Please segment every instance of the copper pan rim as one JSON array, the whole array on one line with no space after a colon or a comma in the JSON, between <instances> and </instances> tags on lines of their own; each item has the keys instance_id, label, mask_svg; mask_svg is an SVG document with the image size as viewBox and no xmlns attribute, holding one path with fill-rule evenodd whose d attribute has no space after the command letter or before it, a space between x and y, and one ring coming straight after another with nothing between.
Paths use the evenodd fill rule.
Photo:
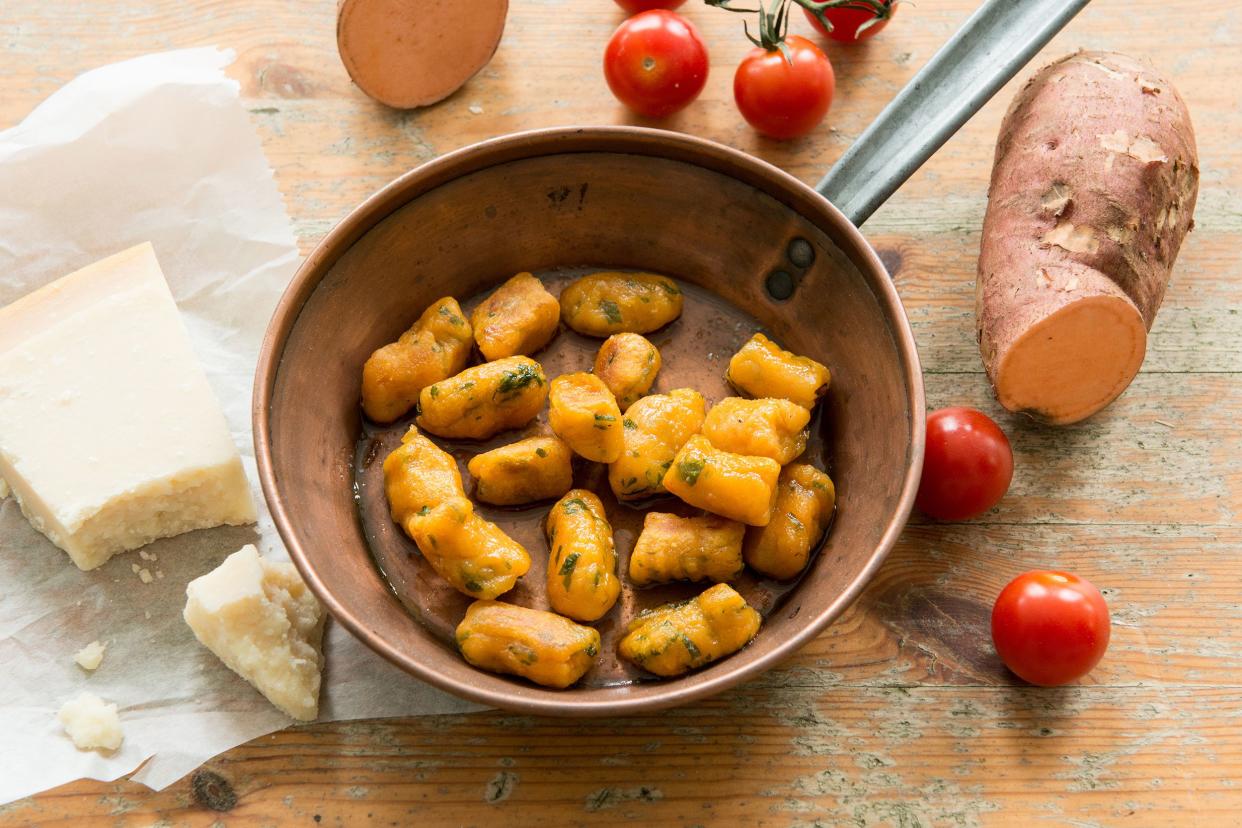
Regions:
<instances>
[{"instance_id":1,"label":"copper pan rim","mask_svg":"<svg viewBox=\"0 0 1242 828\"><path fill-rule=\"evenodd\" d=\"M641 127L553 127L507 135L453 151L407 172L373 194L330 230L302 263L278 303L260 348L252 399L254 447L262 491L276 527L303 579L337 622L394 665L437 688L480 704L522 713L558 716L607 716L655 711L708 697L754 677L787 659L831 624L862 592L895 544L913 507L924 457L925 399L921 368L913 334L899 296L877 254L858 229L833 204L805 184L775 166L715 142L679 133ZM693 683L677 680L637 685L633 697L594 697L599 691L577 694L572 690L518 696L447 677L396 648L340 600L314 569L284 504L272 461L271 402L284 346L300 312L329 269L354 242L398 208L443 183L497 164L527 158L580 152L606 152L654 156L689 163L732 176L759 189L823 229L854 262L881 307L900 358L909 408L908 432L910 440L900 497L865 565L842 592L818 613L808 614L797 632L762 654L746 648L716 666L711 676Z\"/></svg>"}]
</instances>

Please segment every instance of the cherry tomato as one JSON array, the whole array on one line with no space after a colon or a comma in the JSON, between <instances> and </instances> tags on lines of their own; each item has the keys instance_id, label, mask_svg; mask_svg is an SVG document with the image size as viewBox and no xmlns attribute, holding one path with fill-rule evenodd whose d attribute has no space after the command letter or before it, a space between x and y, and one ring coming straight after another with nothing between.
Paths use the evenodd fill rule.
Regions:
<instances>
[{"instance_id":1,"label":"cherry tomato","mask_svg":"<svg viewBox=\"0 0 1242 828\"><path fill-rule=\"evenodd\" d=\"M708 52L699 34L691 22L671 11L654 10L644 12L628 19L619 26L606 47L604 58L605 78L614 95L630 109L650 117L663 117L680 110L696 98L704 87L708 72Z\"/></svg>"},{"instance_id":2,"label":"cherry tomato","mask_svg":"<svg viewBox=\"0 0 1242 828\"><path fill-rule=\"evenodd\" d=\"M634 14L654 9L666 9L670 10L675 9L682 5L686 0L616 0L617 4L629 14Z\"/></svg>"},{"instance_id":3,"label":"cherry tomato","mask_svg":"<svg viewBox=\"0 0 1242 828\"><path fill-rule=\"evenodd\" d=\"M825 10L825 16L832 25L832 31L827 30L813 14L804 7L803 11L810 23L822 34L836 41L846 43L857 43L868 39L879 33L888 23L897 9L897 4L889 0L884 0L886 15L877 22L859 32L859 27L877 17L872 11L860 8L848 7L833 8Z\"/></svg>"},{"instance_id":4,"label":"cherry tomato","mask_svg":"<svg viewBox=\"0 0 1242 828\"><path fill-rule=\"evenodd\" d=\"M926 514L939 520L964 520L980 515L995 506L1005 494L1012 479L1013 459L1009 441L996 423L984 413L968 407L951 407L932 412L927 421L925 460L915 505Z\"/></svg>"},{"instance_id":5,"label":"cherry tomato","mask_svg":"<svg viewBox=\"0 0 1242 828\"><path fill-rule=\"evenodd\" d=\"M1003 589L994 603L991 621L993 643L1002 660L1011 671L1029 683L1045 686L1059 686L1087 674L1100 660L1108 646L1111 626L1107 606L1099 590L1088 581L1068 573L1036 570L1019 575Z\"/></svg>"},{"instance_id":6,"label":"cherry tomato","mask_svg":"<svg viewBox=\"0 0 1242 828\"><path fill-rule=\"evenodd\" d=\"M734 94L738 109L749 124L763 134L776 139L791 139L807 134L822 121L831 104L835 88L835 77L830 61L819 48L805 38L790 35L786 41L792 62L780 51L757 48L749 52L738 67L734 79Z\"/></svg>"}]
</instances>

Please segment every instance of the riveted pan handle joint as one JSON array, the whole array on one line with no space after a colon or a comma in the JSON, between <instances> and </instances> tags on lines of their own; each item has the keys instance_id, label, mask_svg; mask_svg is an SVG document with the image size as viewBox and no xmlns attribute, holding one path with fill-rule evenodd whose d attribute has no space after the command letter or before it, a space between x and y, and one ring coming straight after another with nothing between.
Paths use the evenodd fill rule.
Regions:
<instances>
[{"instance_id":1,"label":"riveted pan handle joint","mask_svg":"<svg viewBox=\"0 0 1242 828\"><path fill-rule=\"evenodd\" d=\"M862 223L984 104L1034 56L1090 0L987 0L899 93L818 184L816 189L834 203L856 226Z\"/></svg>"}]
</instances>

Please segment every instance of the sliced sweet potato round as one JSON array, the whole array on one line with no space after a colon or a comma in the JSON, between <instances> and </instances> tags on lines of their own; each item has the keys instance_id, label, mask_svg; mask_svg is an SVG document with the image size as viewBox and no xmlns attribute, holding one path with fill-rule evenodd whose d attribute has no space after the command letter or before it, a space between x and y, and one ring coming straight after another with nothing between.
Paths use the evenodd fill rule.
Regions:
<instances>
[{"instance_id":1,"label":"sliced sweet potato round","mask_svg":"<svg viewBox=\"0 0 1242 828\"><path fill-rule=\"evenodd\" d=\"M410 108L434 104L458 90L492 58L502 36L508 9L508 0L341 0L338 7L337 46L347 72L360 89L371 97L394 108Z\"/></svg>"}]
</instances>

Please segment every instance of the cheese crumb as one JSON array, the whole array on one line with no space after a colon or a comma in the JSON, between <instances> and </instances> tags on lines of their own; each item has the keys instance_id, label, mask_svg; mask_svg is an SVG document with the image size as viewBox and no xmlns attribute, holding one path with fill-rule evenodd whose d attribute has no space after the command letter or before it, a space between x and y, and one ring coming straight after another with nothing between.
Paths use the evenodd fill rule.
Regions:
<instances>
[{"instance_id":1,"label":"cheese crumb","mask_svg":"<svg viewBox=\"0 0 1242 828\"><path fill-rule=\"evenodd\" d=\"M117 705L104 702L101 698L89 692L83 692L73 699L64 703L58 714L58 718L68 735L79 749L101 749L112 751L120 747L123 740L123 734L117 712Z\"/></svg>"},{"instance_id":2,"label":"cheese crumb","mask_svg":"<svg viewBox=\"0 0 1242 828\"><path fill-rule=\"evenodd\" d=\"M144 611L144 616L146 620L150 620L152 616L149 610L148 611Z\"/></svg>"},{"instance_id":3,"label":"cheese crumb","mask_svg":"<svg viewBox=\"0 0 1242 828\"><path fill-rule=\"evenodd\" d=\"M468 107L468 109L471 114L478 115L483 114L483 108L476 104L474 104Z\"/></svg>"},{"instance_id":4,"label":"cheese crumb","mask_svg":"<svg viewBox=\"0 0 1242 828\"><path fill-rule=\"evenodd\" d=\"M138 573L140 580L145 584L150 584L154 580L150 571L145 568L141 568Z\"/></svg>"},{"instance_id":5,"label":"cheese crumb","mask_svg":"<svg viewBox=\"0 0 1242 828\"><path fill-rule=\"evenodd\" d=\"M320 650L324 620L323 610L291 564L265 561L253 545L248 545L228 557L218 568L189 583L184 618L200 642L286 714L303 721L317 718L323 656Z\"/></svg>"},{"instance_id":6,"label":"cheese crumb","mask_svg":"<svg viewBox=\"0 0 1242 828\"><path fill-rule=\"evenodd\" d=\"M107 645L97 640L87 645L74 655L74 659L77 664L84 669L89 671L93 671L99 667L104 655Z\"/></svg>"},{"instance_id":7,"label":"cheese crumb","mask_svg":"<svg viewBox=\"0 0 1242 828\"><path fill-rule=\"evenodd\" d=\"M132 564L131 562L131 571L136 574L138 573L141 567L137 564Z\"/></svg>"}]
</instances>

